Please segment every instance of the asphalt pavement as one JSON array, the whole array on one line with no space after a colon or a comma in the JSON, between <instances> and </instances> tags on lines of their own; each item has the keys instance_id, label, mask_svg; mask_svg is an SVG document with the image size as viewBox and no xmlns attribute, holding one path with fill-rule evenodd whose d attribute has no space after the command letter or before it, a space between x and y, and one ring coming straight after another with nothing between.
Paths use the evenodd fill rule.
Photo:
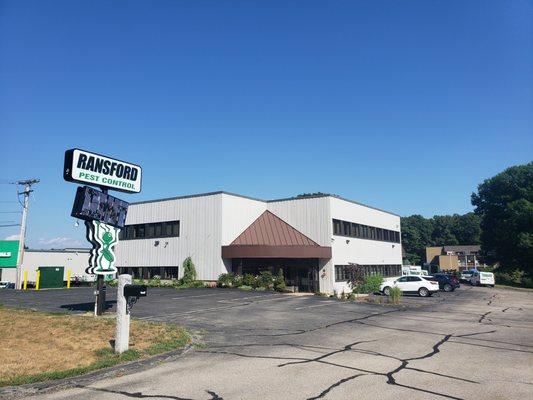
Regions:
<instances>
[{"instance_id":1,"label":"asphalt pavement","mask_svg":"<svg viewBox=\"0 0 533 400\"><path fill-rule=\"evenodd\" d=\"M168 399L396 399L400 398L419 399L437 398L460 399L520 399L533 398L533 292L463 286L458 291L429 298L407 297L402 300L406 307L348 302L314 296L300 296L218 289L194 289L188 290L150 289L148 297L139 300L131 313L135 318L181 324L194 332L205 345L180 358L140 372L103 379L79 387L34 396L45 399L118 399L125 398ZM18 306L54 311L86 312L92 308L92 290L73 289L25 293L6 291L0 292L0 302L9 307ZM110 313L113 309L114 289L109 289Z\"/></svg>"}]
</instances>

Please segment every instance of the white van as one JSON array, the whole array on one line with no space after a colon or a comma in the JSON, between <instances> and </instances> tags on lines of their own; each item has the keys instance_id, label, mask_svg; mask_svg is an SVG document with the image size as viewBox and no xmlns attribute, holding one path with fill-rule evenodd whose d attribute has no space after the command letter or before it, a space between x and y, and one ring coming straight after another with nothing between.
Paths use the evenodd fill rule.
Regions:
<instances>
[{"instance_id":1,"label":"white van","mask_svg":"<svg viewBox=\"0 0 533 400\"><path fill-rule=\"evenodd\" d=\"M489 286L494 287L495 283L495 281L494 274L490 272L485 272L475 271L472 275L470 279L470 284L473 285L478 286L485 285Z\"/></svg>"}]
</instances>

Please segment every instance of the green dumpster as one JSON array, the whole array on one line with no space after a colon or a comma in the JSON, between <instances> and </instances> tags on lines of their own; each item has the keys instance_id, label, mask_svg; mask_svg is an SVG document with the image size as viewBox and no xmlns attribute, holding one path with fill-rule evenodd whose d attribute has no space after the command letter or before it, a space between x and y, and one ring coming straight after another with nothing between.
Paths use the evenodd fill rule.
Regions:
<instances>
[{"instance_id":1,"label":"green dumpster","mask_svg":"<svg viewBox=\"0 0 533 400\"><path fill-rule=\"evenodd\" d=\"M64 279L63 281L64 273L64 267L39 267L40 275L40 288L62 288L64 284Z\"/></svg>"}]
</instances>

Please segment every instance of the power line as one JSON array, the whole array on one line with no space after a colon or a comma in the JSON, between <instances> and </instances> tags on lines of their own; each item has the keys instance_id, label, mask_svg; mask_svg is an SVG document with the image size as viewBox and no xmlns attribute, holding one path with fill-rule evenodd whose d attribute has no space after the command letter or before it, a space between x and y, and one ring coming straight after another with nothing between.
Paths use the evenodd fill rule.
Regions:
<instances>
[{"instance_id":1,"label":"power line","mask_svg":"<svg viewBox=\"0 0 533 400\"><path fill-rule=\"evenodd\" d=\"M10 224L6 225L0 225L0 227L8 227L21 226L21 224Z\"/></svg>"}]
</instances>

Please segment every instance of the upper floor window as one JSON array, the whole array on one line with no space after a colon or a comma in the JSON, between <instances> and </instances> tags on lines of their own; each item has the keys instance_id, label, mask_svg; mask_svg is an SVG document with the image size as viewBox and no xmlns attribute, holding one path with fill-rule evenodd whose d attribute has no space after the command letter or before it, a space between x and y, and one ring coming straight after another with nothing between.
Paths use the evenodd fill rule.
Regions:
<instances>
[{"instance_id":1,"label":"upper floor window","mask_svg":"<svg viewBox=\"0 0 533 400\"><path fill-rule=\"evenodd\" d=\"M400 243L400 232L385 229L341 220L333 219L333 235L343 236L366 239L381 241L385 241L397 243Z\"/></svg>"},{"instance_id":2,"label":"upper floor window","mask_svg":"<svg viewBox=\"0 0 533 400\"><path fill-rule=\"evenodd\" d=\"M180 221L165 221L167 222L162 222L142 224L137 224L127 225L120 231L119 238L120 240L143 239L173 237L179 237L180 233Z\"/></svg>"}]
</instances>

